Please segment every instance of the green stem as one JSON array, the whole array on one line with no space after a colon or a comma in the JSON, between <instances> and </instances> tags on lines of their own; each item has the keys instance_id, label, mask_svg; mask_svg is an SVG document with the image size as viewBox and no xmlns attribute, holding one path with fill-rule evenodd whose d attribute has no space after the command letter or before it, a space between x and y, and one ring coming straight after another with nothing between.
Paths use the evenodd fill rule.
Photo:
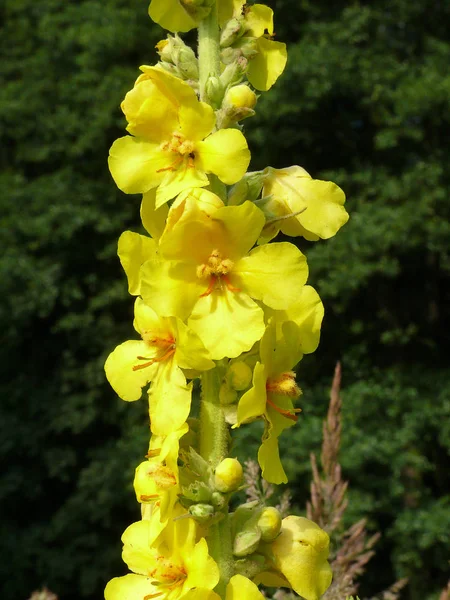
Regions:
<instances>
[{"instance_id":1,"label":"green stem","mask_svg":"<svg viewBox=\"0 0 450 600\"><path fill-rule=\"evenodd\" d=\"M207 82L210 77L220 77L220 58L219 29L217 15L217 7L215 2L208 16L198 24L198 49L200 100L212 104L207 93Z\"/></svg>"},{"instance_id":2,"label":"green stem","mask_svg":"<svg viewBox=\"0 0 450 600\"><path fill-rule=\"evenodd\" d=\"M228 455L228 428L223 413L219 398L219 391L221 382L219 377L218 368L204 372L201 377L202 387L201 409L200 416L200 454L215 468L220 461Z\"/></svg>"},{"instance_id":3,"label":"green stem","mask_svg":"<svg viewBox=\"0 0 450 600\"><path fill-rule=\"evenodd\" d=\"M215 468L228 453L228 443L229 433L219 398L221 379L219 375L219 368L202 373L201 379L202 383L202 392L200 416L200 455ZM221 598L225 598L227 582L234 573L230 526L227 512L221 521L210 526L207 537L209 552L217 563L220 571L220 580L215 590Z\"/></svg>"}]
</instances>

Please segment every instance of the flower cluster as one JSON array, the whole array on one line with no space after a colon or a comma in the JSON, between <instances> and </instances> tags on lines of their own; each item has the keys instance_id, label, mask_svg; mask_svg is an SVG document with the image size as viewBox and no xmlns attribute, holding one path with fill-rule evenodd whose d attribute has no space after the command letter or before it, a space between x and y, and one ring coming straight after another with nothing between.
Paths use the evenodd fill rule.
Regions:
<instances>
[{"instance_id":1,"label":"flower cluster","mask_svg":"<svg viewBox=\"0 0 450 600\"><path fill-rule=\"evenodd\" d=\"M258 91L268 91L286 67L286 45L274 40L273 13L269 7L237 0L152 0L148 12L155 21L173 33L156 45L161 59L157 66L142 66L140 75L122 103L128 134L112 144L108 165L118 187L127 194L142 194L141 219L148 236L126 230L119 239L118 254L128 280L129 293L135 297L134 318L135 339L123 342L106 359L105 374L116 392L125 402L148 398L151 437L146 457L136 468L134 487L143 518L127 528L123 535L123 559L132 573L111 580L106 587L105 600L234 600L263 600L257 585L290 587L307 600L317 600L330 585L332 575L328 561L328 535L308 519L292 516L282 519L277 509L253 501L229 511L230 497L242 488L242 466L228 454L230 431L259 419L264 426L258 457L264 479L275 484L288 481L279 455L278 438L298 421L300 389L296 381L296 367L303 356L317 349L324 310L318 294L307 282L308 268L305 256L292 242L270 242L279 233L312 241L332 237L347 220L342 189L330 182L315 180L300 166L247 173L251 156L239 122L253 115ZM199 27L198 57L177 34ZM200 379L202 391L200 417L196 419L191 405L195 379Z\"/></svg>"}]
</instances>

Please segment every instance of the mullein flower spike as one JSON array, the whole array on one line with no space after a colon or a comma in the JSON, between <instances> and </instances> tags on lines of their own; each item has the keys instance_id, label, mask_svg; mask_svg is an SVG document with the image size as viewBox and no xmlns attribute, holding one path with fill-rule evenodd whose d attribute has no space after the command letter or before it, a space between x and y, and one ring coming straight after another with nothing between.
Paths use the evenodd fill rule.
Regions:
<instances>
[{"instance_id":1,"label":"mullein flower spike","mask_svg":"<svg viewBox=\"0 0 450 600\"><path fill-rule=\"evenodd\" d=\"M263 600L258 584L289 587L308 600L318 600L332 582L328 561L328 535L308 519L292 516L282 519L278 509L255 502L239 506L230 514L229 499L244 486L241 462L229 455L230 424L240 428L255 420L263 420L264 430L258 457L264 479L274 483L288 482L279 453L278 438L299 421L301 392L294 369L304 355L317 350L324 310L318 293L308 283L307 259L293 243L270 242L279 232L313 241L332 237L348 219L343 191L333 183L314 179L300 166L246 173L251 155L238 122L254 114L258 90L267 91L282 73L287 61L286 45L274 40L273 11L267 6L236 0L151 0L149 15L173 34L157 44L160 61L157 66L146 66L121 104L129 133L112 144L109 159L110 172L118 187L127 194L142 194L140 214L145 234L126 230L119 239L118 255L128 281L128 291L135 299L134 327L138 336L117 346L104 363L108 381L121 399L130 402L148 396L150 437L147 453L135 469L134 488L143 519L129 526L123 535L123 559L131 572L106 584L105 600ZM178 34L199 27L198 53L194 52ZM201 382L200 417L195 419L191 405L195 379Z\"/></svg>"}]
</instances>

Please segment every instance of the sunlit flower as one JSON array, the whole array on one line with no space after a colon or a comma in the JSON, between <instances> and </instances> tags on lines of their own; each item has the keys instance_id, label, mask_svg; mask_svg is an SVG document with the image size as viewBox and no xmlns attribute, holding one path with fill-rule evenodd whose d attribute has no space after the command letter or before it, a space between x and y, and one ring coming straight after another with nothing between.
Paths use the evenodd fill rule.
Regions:
<instances>
[{"instance_id":1,"label":"sunlit flower","mask_svg":"<svg viewBox=\"0 0 450 600\"><path fill-rule=\"evenodd\" d=\"M134 523L126 529L122 537L124 544L122 558L133 573L125 576L112 579L107 585L105 591L105 600L120 600L160 598L162 600L180 600L191 590L198 588L212 590L219 581L219 572L216 562L209 556L207 543L203 537L196 543L196 524L191 518L180 518L176 520L169 520L166 526L154 541L151 535L151 521L144 520Z\"/></svg>"},{"instance_id":2,"label":"sunlit flower","mask_svg":"<svg viewBox=\"0 0 450 600\"><path fill-rule=\"evenodd\" d=\"M317 524L303 517L289 516L283 519L281 533L272 544L272 550L276 566L287 579L292 588L301 596L307 600L318 600L323 595L330 585L332 580L332 573L331 568L327 560L329 552L329 536Z\"/></svg>"},{"instance_id":3,"label":"sunlit flower","mask_svg":"<svg viewBox=\"0 0 450 600\"><path fill-rule=\"evenodd\" d=\"M263 231L260 241L269 241L280 231L289 236L302 236L308 240L315 241L320 238L327 239L335 235L340 228L348 221L349 216L344 207L345 199L345 194L337 185L329 181L315 180L301 167L293 166L283 169L274 169L268 166L263 172L264 179L263 198L268 199L260 206L269 218L269 221ZM274 219L271 224L270 218Z\"/></svg>"},{"instance_id":4,"label":"sunlit flower","mask_svg":"<svg viewBox=\"0 0 450 600\"><path fill-rule=\"evenodd\" d=\"M105 370L108 380L116 392L123 400L132 401L140 399L143 387L152 382L149 392L149 407L152 433L159 435L168 435L181 427L185 422L189 414L191 399L192 384L187 384L182 369L206 370L214 367L199 337L176 317L160 317L138 297L135 304L135 317L134 326L143 339L127 341L117 347L109 356L105 364Z\"/></svg>"},{"instance_id":5,"label":"sunlit flower","mask_svg":"<svg viewBox=\"0 0 450 600\"><path fill-rule=\"evenodd\" d=\"M308 271L305 257L294 245L287 243L270 244L251 249L261 232L264 222L263 214L253 203L247 202L239 206L226 206L218 209L207 219L203 217L179 218L177 223L160 238L158 257L146 261L141 270L141 293L146 302L160 314L177 316L181 319L188 319L188 324L200 337L215 361L226 356L232 358L250 349L261 337L265 329L262 309L255 300L277 310L284 310L295 304L306 281ZM172 219L169 212L168 223Z\"/></svg>"},{"instance_id":6,"label":"sunlit flower","mask_svg":"<svg viewBox=\"0 0 450 600\"><path fill-rule=\"evenodd\" d=\"M260 417L265 421L265 428L260 449L258 453L258 460L262 470L262 475L266 480L276 484L287 483L287 478L280 460L278 442L279 435L286 429L294 425L297 420L297 413L299 409L294 408L293 401L299 397L301 392L295 381L295 374L292 370L302 356L300 341L297 326L290 321L283 324L283 338L277 340L276 326L275 321L271 320L261 340L260 347L261 362L256 363L253 376L253 385L240 399L237 412L237 426Z\"/></svg>"},{"instance_id":7,"label":"sunlit flower","mask_svg":"<svg viewBox=\"0 0 450 600\"><path fill-rule=\"evenodd\" d=\"M159 436L155 435L151 437L148 455L148 459L138 465L135 472L134 485L137 501L143 504L157 504L159 508L160 522L166 523L171 514L180 492L178 459L180 438L187 433L189 427L185 423L181 428L166 436Z\"/></svg>"},{"instance_id":8,"label":"sunlit flower","mask_svg":"<svg viewBox=\"0 0 450 600\"><path fill-rule=\"evenodd\" d=\"M156 209L186 188L207 186L209 182L207 174L214 173L224 184L233 184L243 176L249 164L250 155L244 135L236 129L214 131L215 123L214 110L207 104L199 101L193 89L185 82L158 68L142 66L144 73L138 78L134 87L126 96L122 104L122 109L128 121L127 131L131 134L115 141L110 149L109 166L112 175L119 188L126 193L145 193L156 187Z\"/></svg>"}]
</instances>

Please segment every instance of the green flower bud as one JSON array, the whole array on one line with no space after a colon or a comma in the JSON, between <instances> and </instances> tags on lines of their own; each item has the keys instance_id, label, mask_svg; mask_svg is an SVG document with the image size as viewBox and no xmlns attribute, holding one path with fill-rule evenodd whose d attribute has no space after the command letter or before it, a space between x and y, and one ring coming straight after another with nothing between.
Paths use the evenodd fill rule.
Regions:
<instances>
[{"instance_id":1,"label":"green flower bud","mask_svg":"<svg viewBox=\"0 0 450 600\"><path fill-rule=\"evenodd\" d=\"M225 493L233 492L238 488L242 481L243 475L243 470L241 465L237 459L231 458L226 458L220 462L215 471L214 484L218 491Z\"/></svg>"},{"instance_id":2,"label":"green flower bud","mask_svg":"<svg viewBox=\"0 0 450 600\"><path fill-rule=\"evenodd\" d=\"M211 497L211 501L214 506L219 509L221 509L225 507L227 503L227 498L220 492L216 491L212 493Z\"/></svg>"},{"instance_id":3,"label":"green flower bud","mask_svg":"<svg viewBox=\"0 0 450 600\"><path fill-rule=\"evenodd\" d=\"M244 361L238 361L231 364L228 369L226 376L229 387L235 390L242 391L246 389L250 386L252 379L252 370Z\"/></svg>"},{"instance_id":4,"label":"green flower bud","mask_svg":"<svg viewBox=\"0 0 450 600\"><path fill-rule=\"evenodd\" d=\"M220 38L220 44L221 48L226 48L232 45L237 39L243 35L244 31L243 25L244 19L232 18L226 24L222 31Z\"/></svg>"},{"instance_id":5,"label":"green flower bud","mask_svg":"<svg viewBox=\"0 0 450 600\"><path fill-rule=\"evenodd\" d=\"M264 182L265 177L262 171L252 172L248 173L237 183L231 188L228 197L228 205L237 205L241 204L246 200L255 201L260 195Z\"/></svg>"},{"instance_id":6,"label":"green flower bud","mask_svg":"<svg viewBox=\"0 0 450 600\"><path fill-rule=\"evenodd\" d=\"M238 533L235 537L233 544L233 554L238 557L242 557L246 556L255 552L258 547L259 543L261 539L261 532L256 529L251 531L243 531Z\"/></svg>"},{"instance_id":7,"label":"green flower bud","mask_svg":"<svg viewBox=\"0 0 450 600\"><path fill-rule=\"evenodd\" d=\"M273 541L278 535L281 529L282 522L282 518L280 512L274 507L267 507L263 509L261 514L257 522L257 525L261 532L261 539L266 542Z\"/></svg>"},{"instance_id":8,"label":"green flower bud","mask_svg":"<svg viewBox=\"0 0 450 600\"><path fill-rule=\"evenodd\" d=\"M236 402L238 398L237 394L235 390L230 388L226 383L221 385L219 392L219 398L221 405L226 406L232 404Z\"/></svg>"},{"instance_id":9,"label":"green flower bud","mask_svg":"<svg viewBox=\"0 0 450 600\"><path fill-rule=\"evenodd\" d=\"M213 506L206 504L199 503L193 505L189 508L189 512L195 520L201 523L207 522L214 516L215 510Z\"/></svg>"},{"instance_id":10,"label":"green flower bud","mask_svg":"<svg viewBox=\"0 0 450 600\"><path fill-rule=\"evenodd\" d=\"M214 105L219 106L222 100L224 92L223 86L219 77L209 77L206 83L205 89L207 97Z\"/></svg>"}]
</instances>

